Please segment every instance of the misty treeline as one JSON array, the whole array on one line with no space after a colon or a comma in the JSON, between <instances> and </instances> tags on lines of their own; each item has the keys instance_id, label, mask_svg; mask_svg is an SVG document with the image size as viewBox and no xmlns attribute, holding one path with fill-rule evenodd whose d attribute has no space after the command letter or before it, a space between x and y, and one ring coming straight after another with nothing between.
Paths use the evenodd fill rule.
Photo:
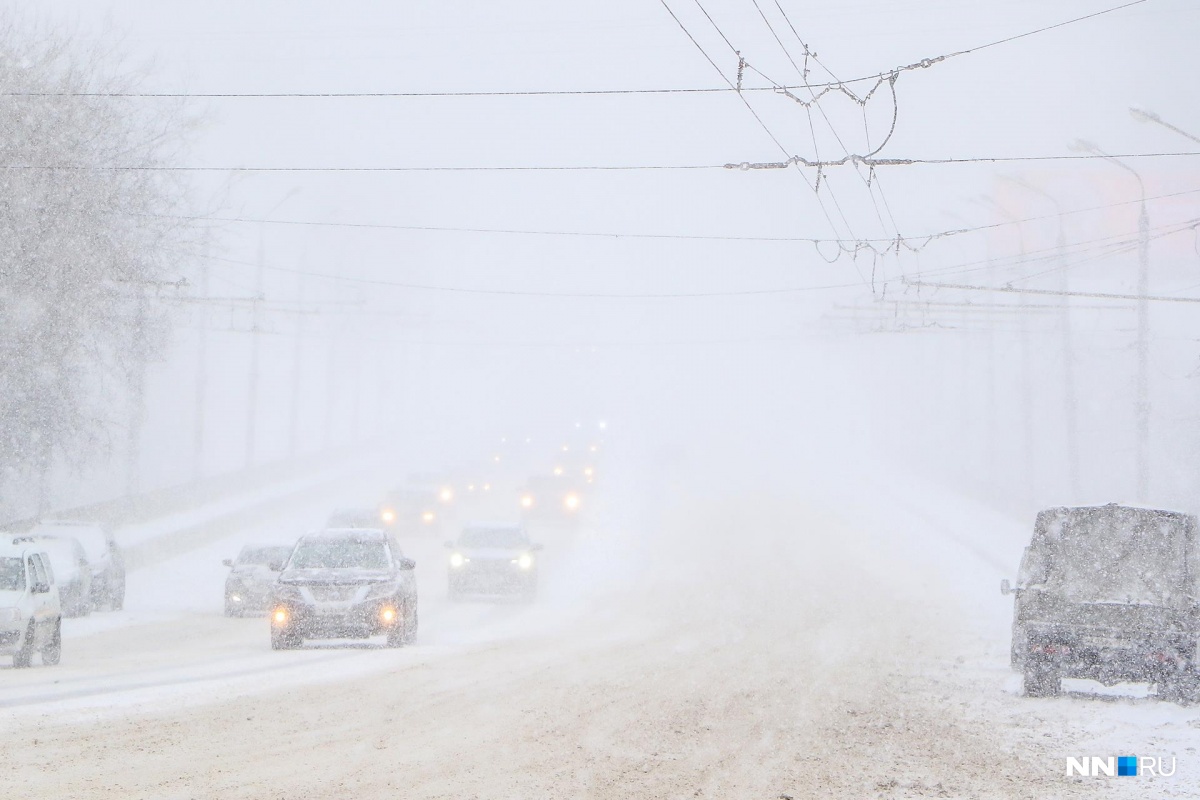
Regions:
<instances>
[{"instance_id":1,"label":"misty treeline","mask_svg":"<svg viewBox=\"0 0 1200 800\"><path fill-rule=\"evenodd\" d=\"M182 146L189 123L182 109L112 96L132 89L135 78L113 54L84 46L62 33L7 21L0 25L0 436L0 513L10 518L24 504L45 505L47 474L56 466L78 470L123 437L134 445L142 411L140 393L146 364L163 350L169 328L166 299L172 294L192 238L178 216L185 195L182 184L153 167L168 163Z\"/></svg>"}]
</instances>

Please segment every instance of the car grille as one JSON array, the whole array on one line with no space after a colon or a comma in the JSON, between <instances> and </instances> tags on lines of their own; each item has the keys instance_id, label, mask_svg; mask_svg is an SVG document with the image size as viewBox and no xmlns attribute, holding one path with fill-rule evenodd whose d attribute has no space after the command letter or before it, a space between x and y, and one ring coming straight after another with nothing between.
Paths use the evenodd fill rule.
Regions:
<instances>
[{"instance_id":1,"label":"car grille","mask_svg":"<svg viewBox=\"0 0 1200 800\"><path fill-rule=\"evenodd\" d=\"M346 601L352 599L358 591L359 586L355 585L313 585L308 587L314 599L319 602L337 602Z\"/></svg>"}]
</instances>

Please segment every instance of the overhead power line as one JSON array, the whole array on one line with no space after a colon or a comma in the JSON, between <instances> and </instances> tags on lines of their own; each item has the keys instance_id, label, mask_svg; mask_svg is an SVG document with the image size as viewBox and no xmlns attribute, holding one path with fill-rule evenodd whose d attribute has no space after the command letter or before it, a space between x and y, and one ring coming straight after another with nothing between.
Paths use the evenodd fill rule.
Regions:
<instances>
[{"instance_id":1,"label":"overhead power line","mask_svg":"<svg viewBox=\"0 0 1200 800\"><path fill-rule=\"evenodd\" d=\"M160 217L202 222L332 228L353 230L456 233L597 238L602 239L636 239L665 240L824 244L895 243L895 236L855 240L792 236L717 234L650 233L621 231L597 231L434 225L414 225L349 221L277 219L243 217L176 215L160 215ZM1106 204L1066 210L1054 213L904 237L906 242L924 244L938 239L981 232L1074 215L1142 203L1140 198ZM1146 197L1146 202L1200 194L1200 188Z\"/></svg>"},{"instance_id":2,"label":"overhead power line","mask_svg":"<svg viewBox=\"0 0 1200 800\"><path fill-rule=\"evenodd\" d=\"M1009 286L983 286L979 285L933 282L901 278L905 285L920 288L990 292L1063 297L1074 297L1113 300L1122 300L1179 303L1200 303L1200 297L1185 297L1164 295L1146 296L1135 294L1073 291L1024 288Z\"/></svg>"},{"instance_id":3,"label":"overhead power line","mask_svg":"<svg viewBox=\"0 0 1200 800\"><path fill-rule=\"evenodd\" d=\"M738 89L727 87L605 89L574 89L471 91L398 91L324 92L22 92L0 92L2 97L100 97L158 99L277 99L432 98L519 97L692 94L721 94L736 91L775 92L781 89L835 88L851 84L878 80L900 72L927 68L948 59L981 51L1129 8L1144 3L1149 0L1135 0L1127 3L961 50L921 59L911 64L872 74L848 79L794 86L744 87Z\"/></svg>"},{"instance_id":4,"label":"overhead power line","mask_svg":"<svg viewBox=\"0 0 1200 800\"><path fill-rule=\"evenodd\" d=\"M1120 154L1074 154L1031 156L995 156L935 158L881 159L850 156L834 161L808 161L796 155L786 162L729 162L722 164L700 164L584 165L444 166L276 166L122 165L68 165L0 164L0 170L77 172L116 171L224 173L399 173L422 172L469 172L640 171L748 171L786 169L795 165L814 167L840 166L849 163L857 163L872 167L1054 161L1085 161L1111 159L1135 159L1197 157L1200 151L1180 152L1128 153Z\"/></svg>"}]
</instances>

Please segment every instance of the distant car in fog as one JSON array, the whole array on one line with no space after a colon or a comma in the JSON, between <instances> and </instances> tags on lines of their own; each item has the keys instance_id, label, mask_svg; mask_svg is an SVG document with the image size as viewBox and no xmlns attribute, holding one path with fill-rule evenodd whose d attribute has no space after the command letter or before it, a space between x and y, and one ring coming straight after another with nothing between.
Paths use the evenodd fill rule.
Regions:
<instances>
[{"instance_id":1,"label":"distant car in fog","mask_svg":"<svg viewBox=\"0 0 1200 800\"><path fill-rule=\"evenodd\" d=\"M441 499L440 490L433 488L419 488L405 487L393 490L386 495L378 510L378 524L372 527L381 526L390 534L401 536L438 536L442 530L446 504Z\"/></svg>"},{"instance_id":2,"label":"distant car in fog","mask_svg":"<svg viewBox=\"0 0 1200 800\"><path fill-rule=\"evenodd\" d=\"M226 616L243 616L247 614L263 614L268 610L272 595L272 588L284 563L290 554L292 545L245 545L235 559L225 559L222 563L231 570L225 581L224 606Z\"/></svg>"},{"instance_id":3,"label":"distant car in fog","mask_svg":"<svg viewBox=\"0 0 1200 800\"><path fill-rule=\"evenodd\" d=\"M40 653L43 665L58 665L61 655L61 610L59 597L47 556L39 543L8 540L0 543L0 655L12 655L14 668L31 667L34 652Z\"/></svg>"},{"instance_id":4,"label":"distant car in fog","mask_svg":"<svg viewBox=\"0 0 1200 800\"><path fill-rule=\"evenodd\" d=\"M123 555L111 533L103 527L94 523L78 521L44 521L30 531L30 535L75 539L82 545L91 571L91 585L90 589L91 605L94 610L104 609L119 610L123 608L125 593L125 567Z\"/></svg>"},{"instance_id":5,"label":"distant car in fog","mask_svg":"<svg viewBox=\"0 0 1200 800\"><path fill-rule=\"evenodd\" d=\"M1200 701L1200 660L1198 654L1197 586L1200 581L1200 550L1196 547L1196 518L1182 513L1109 504L1105 506L1049 509L1038 513L1032 540L1023 557L1016 587L1003 580L1000 591L1014 596L1012 663L1023 672L1025 695L1034 697L1058 695L1063 678L1085 678L1110 686L1126 681L1155 684L1161 698L1187 703Z\"/></svg>"},{"instance_id":6,"label":"distant car in fog","mask_svg":"<svg viewBox=\"0 0 1200 800\"><path fill-rule=\"evenodd\" d=\"M54 581L57 587L63 616L76 617L88 615L92 610L91 587L91 571L83 547L76 539L36 536L24 536L13 539L14 543L26 543L42 551L48 558Z\"/></svg>"},{"instance_id":7,"label":"distant car in fog","mask_svg":"<svg viewBox=\"0 0 1200 800\"><path fill-rule=\"evenodd\" d=\"M418 628L417 588L414 572L415 562L405 557L394 539L378 529L333 529L303 536L295 546L274 587L270 616L272 649L292 649L307 639L362 638L386 634L388 646L395 647L415 641Z\"/></svg>"},{"instance_id":8,"label":"distant car in fog","mask_svg":"<svg viewBox=\"0 0 1200 800\"><path fill-rule=\"evenodd\" d=\"M456 541L448 541L444 545L452 551L448 560L448 586L450 599L457 600L468 594L507 594L531 598L536 595L538 582L538 560L536 553L542 550L542 545L531 542L525 528L516 525L488 524L475 524L465 528Z\"/></svg>"},{"instance_id":9,"label":"distant car in fog","mask_svg":"<svg viewBox=\"0 0 1200 800\"><path fill-rule=\"evenodd\" d=\"M523 521L572 528L578 526L579 516L584 504L584 485L580 480L578 475L548 475L530 477L518 496L518 503Z\"/></svg>"}]
</instances>

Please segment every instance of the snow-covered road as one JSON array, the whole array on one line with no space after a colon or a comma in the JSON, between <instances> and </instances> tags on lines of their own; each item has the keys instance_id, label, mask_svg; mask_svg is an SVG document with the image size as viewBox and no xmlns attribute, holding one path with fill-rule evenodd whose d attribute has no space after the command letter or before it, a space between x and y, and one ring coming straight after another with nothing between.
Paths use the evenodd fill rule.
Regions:
<instances>
[{"instance_id":1,"label":"snow-covered road","mask_svg":"<svg viewBox=\"0 0 1200 800\"><path fill-rule=\"evenodd\" d=\"M544 591L534 605L446 602L440 541L408 543L418 565L422 609L420 641L405 650L333 646L281 653L269 651L265 620L221 617L221 560L246 538L269 540L318 524L330 506L363 503L364 481L309 501L272 521L131 574L129 610L72 623L60 668L0 672L0 697L9 769L0 780L35 789L33 796L110 797L484 797L1039 797L1193 797L1200 791L1200 772L1193 743L1200 713L1125 692L1029 701L1007 665L1009 607L995 589L1025 535L1020 526L931 488L892 481L865 492L872 504L860 507L816 486L803 497L755 492L682 492L645 526L600 520L579 535L545 531ZM1179 769L1171 779L1067 779L1067 755L1174 755Z\"/></svg>"}]
</instances>

